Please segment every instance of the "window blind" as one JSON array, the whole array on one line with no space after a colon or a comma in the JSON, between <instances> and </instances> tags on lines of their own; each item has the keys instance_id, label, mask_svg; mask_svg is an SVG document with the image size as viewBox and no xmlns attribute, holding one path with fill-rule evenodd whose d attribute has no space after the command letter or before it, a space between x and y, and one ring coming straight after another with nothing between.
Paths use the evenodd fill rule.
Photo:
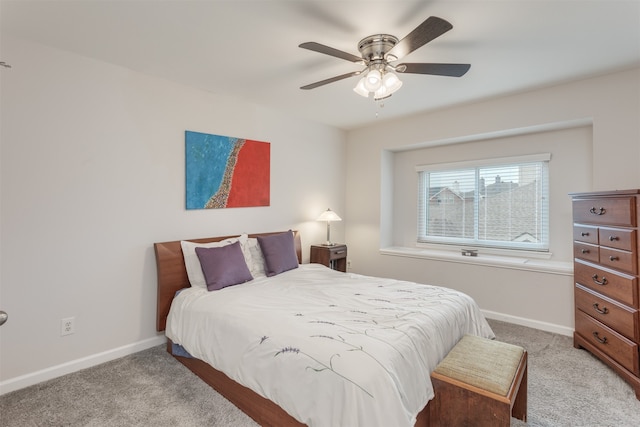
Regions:
<instances>
[{"instance_id":1,"label":"window blind","mask_svg":"<svg viewBox=\"0 0 640 427\"><path fill-rule=\"evenodd\" d=\"M548 247L548 167L551 154L538 155L443 164L418 166L419 189L418 200L418 242L452 244L546 251Z\"/></svg>"}]
</instances>

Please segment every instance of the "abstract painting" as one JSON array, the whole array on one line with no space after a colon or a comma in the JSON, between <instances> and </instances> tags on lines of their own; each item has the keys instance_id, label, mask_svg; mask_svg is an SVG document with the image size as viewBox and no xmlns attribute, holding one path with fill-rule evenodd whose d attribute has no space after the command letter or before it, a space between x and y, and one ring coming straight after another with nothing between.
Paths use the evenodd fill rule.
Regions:
<instances>
[{"instance_id":1,"label":"abstract painting","mask_svg":"<svg viewBox=\"0 0 640 427\"><path fill-rule=\"evenodd\" d=\"M206 209L265 206L270 206L270 144L266 142L195 132L185 131L186 180L186 209Z\"/></svg>"}]
</instances>

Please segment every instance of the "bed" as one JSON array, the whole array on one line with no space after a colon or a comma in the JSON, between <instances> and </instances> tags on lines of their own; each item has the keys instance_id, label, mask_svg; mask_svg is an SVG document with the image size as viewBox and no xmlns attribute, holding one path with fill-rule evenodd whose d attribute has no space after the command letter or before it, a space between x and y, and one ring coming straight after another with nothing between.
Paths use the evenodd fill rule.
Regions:
<instances>
[{"instance_id":1,"label":"bed","mask_svg":"<svg viewBox=\"0 0 640 427\"><path fill-rule=\"evenodd\" d=\"M429 374L462 336L468 334L494 338L493 333L474 301L465 294L446 288L339 272L318 264L301 264L301 242L299 232L290 231L154 243L158 276L157 309L157 330L167 334L167 349L174 357L258 423L265 426L313 426L360 425L429 426L428 401L434 396ZM239 283L225 284L227 271L219 272L221 264L242 270ZM199 260L206 284L192 277ZM252 279L246 280L241 256Z\"/></svg>"}]
</instances>

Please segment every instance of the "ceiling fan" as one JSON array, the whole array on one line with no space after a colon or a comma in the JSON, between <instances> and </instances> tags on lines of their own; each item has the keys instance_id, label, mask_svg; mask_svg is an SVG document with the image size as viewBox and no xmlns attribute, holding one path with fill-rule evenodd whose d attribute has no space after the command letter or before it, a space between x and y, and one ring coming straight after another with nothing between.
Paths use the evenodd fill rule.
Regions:
<instances>
[{"instance_id":1,"label":"ceiling fan","mask_svg":"<svg viewBox=\"0 0 640 427\"><path fill-rule=\"evenodd\" d=\"M364 70L351 72L300 87L304 90L312 89L350 77L364 75L353 90L358 94L368 98L372 93L374 100L379 100L389 97L401 87L402 83L395 73L421 74L460 77L464 75L470 68L470 64L428 63L402 63L395 65L391 64L452 29L454 27L447 21L432 15L401 40L394 36L386 34L379 34L366 37L359 42L358 47L361 57L315 42L300 43L299 47L332 56L365 66Z\"/></svg>"}]
</instances>

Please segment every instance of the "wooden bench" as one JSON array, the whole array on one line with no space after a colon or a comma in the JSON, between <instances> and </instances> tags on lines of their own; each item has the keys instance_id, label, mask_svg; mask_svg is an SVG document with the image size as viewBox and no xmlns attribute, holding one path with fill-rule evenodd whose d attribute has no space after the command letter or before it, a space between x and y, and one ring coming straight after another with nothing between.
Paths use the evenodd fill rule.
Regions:
<instances>
[{"instance_id":1,"label":"wooden bench","mask_svg":"<svg viewBox=\"0 0 640 427\"><path fill-rule=\"evenodd\" d=\"M493 427L510 426L512 416L525 421L527 413L527 352L521 347L501 342L469 335L465 335L456 345L431 374L435 397L429 404L431 426L471 426L475 427L488 426Z\"/></svg>"}]
</instances>

